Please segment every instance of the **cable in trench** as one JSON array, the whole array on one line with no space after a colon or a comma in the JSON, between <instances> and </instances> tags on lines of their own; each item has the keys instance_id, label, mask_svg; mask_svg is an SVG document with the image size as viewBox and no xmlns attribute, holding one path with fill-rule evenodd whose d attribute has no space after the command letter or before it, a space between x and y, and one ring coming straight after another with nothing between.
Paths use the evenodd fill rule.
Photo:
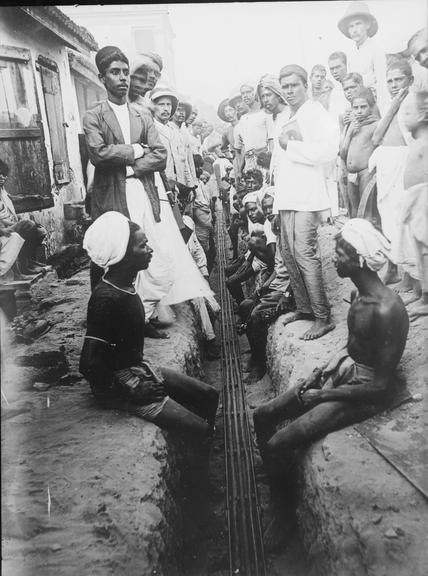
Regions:
<instances>
[{"instance_id":1,"label":"cable in trench","mask_svg":"<svg viewBox=\"0 0 428 576\"><path fill-rule=\"evenodd\" d=\"M223 410L225 447L226 488L229 558L229 575L239 574L245 576L266 576L266 571L264 549L260 515L261 511L257 489L254 466L254 457L252 447L252 437L248 417L245 390L241 375L240 355L241 356L234 318L232 300L225 283L226 247L225 227L223 219L223 213L220 209L217 213L217 242L220 298L221 304L222 375L224 384L223 392Z\"/></svg>"}]
</instances>

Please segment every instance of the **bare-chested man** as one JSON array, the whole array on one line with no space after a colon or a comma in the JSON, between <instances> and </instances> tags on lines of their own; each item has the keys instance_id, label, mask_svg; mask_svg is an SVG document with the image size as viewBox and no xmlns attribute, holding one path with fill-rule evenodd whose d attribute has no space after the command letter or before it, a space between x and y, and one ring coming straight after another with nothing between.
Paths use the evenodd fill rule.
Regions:
<instances>
[{"instance_id":1,"label":"bare-chested man","mask_svg":"<svg viewBox=\"0 0 428 576\"><path fill-rule=\"evenodd\" d=\"M414 242L419 287L421 296L413 307L409 308L409 315L412 320L420 316L428 316L428 92L419 92L410 96L403 111L403 118L406 128L411 132L413 139L409 144L409 149L404 174L404 185L405 191L402 206L402 217L404 225L408 227L410 235Z\"/></svg>"},{"instance_id":2,"label":"bare-chested man","mask_svg":"<svg viewBox=\"0 0 428 576\"><path fill-rule=\"evenodd\" d=\"M335 263L339 277L350 277L358 291L353 297L348 314L348 338L347 347L335 354L323 370L314 371L311 377L269 402L259 407L254 413L255 430L262 456L273 478L272 487L272 497L279 511L291 513L292 503L285 503L279 495L285 496L281 469L292 458L294 449L307 445L330 433L365 419L384 409L393 394L395 386L394 374L405 347L409 325L408 315L400 297L382 283L376 272L385 264L390 244L368 221L356 218L347 222L336 239L336 254ZM277 431L277 425L289 419L295 419L284 428ZM275 528L271 525L268 537L272 540Z\"/></svg>"},{"instance_id":3,"label":"bare-chested man","mask_svg":"<svg viewBox=\"0 0 428 576\"><path fill-rule=\"evenodd\" d=\"M410 64L404 59L392 61L387 70L387 86L392 99L389 109L379 122L373 136L373 143L376 149L371 158L369 164L370 170L376 167L377 192L377 202L382 224L382 230L391 243L391 261L384 280L386 284L396 283L400 278L398 274L397 263L400 259L407 259L405 252L409 250L410 239L402 236L398 220L398 206L404 192L403 176L405 163L408 150L407 145L410 136L403 123L400 112L401 105L408 94L410 86L413 82L413 74ZM401 292L411 291L413 287L409 274L405 272L403 276L403 282L394 289Z\"/></svg>"},{"instance_id":4,"label":"bare-chested man","mask_svg":"<svg viewBox=\"0 0 428 576\"><path fill-rule=\"evenodd\" d=\"M377 119L373 114L373 109L375 102L372 91L366 88L361 88L353 97L351 101L354 118L346 130L340 150L340 155L343 161L346 162L347 174L347 183L348 212L350 218L356 218L359 205L362 194L370 179L368 167L369 158L374 150L374 146L372 143L372 137L377 124ZM371 210L368 217L372 222L374 215Z\"/></svg>"}]
</instances>

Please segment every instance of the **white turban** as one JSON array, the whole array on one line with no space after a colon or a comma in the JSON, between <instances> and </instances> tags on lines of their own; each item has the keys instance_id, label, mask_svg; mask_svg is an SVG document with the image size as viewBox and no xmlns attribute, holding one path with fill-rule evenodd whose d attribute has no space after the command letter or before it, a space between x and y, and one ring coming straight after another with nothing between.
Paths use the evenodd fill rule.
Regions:
<instances>
[{"instance_id":1,"label":"white turban","mask_svg":"<svg viewBox=\"0 0 428 576\"><path fill-rule=\"evenodd\" d=\"M254 203L259 204L259 197L257 193L258 192L250 192L245 195L242 200L242 203L245 208L245 203Z\"/></svg>"},{"instance_id":2,"label":"white turban","mask_svg":"<svg viewBox=\"0 0 428 576\"><path fill-rule=\"evenodd\" d=\"M273 198L275 198L275 187L273 186L267 186L263 188L263 194L261 200L262 200L266 197L264 196L269 196Z\"/></svg>"},{"instance_id":3,"label":"white turban","mask_svg":"<svg viewBox=\"0 0 428 576\"><path fill-rule=\"evenodd\" d=\"M121 213L114 211L110 211L103 214L95 220L87 230L83 240L83 247L87 252L92 261L97 265L105 269L119 262L124 258L128 245L130 234L129 220Z\"/></svg>"},{"instance_id":4,"label":"white turban","mask_svg":"<svg viewBox=\"0 0 428 576\"><path fill-rule=\"evenodd\" d=\"M340 233L344 240L354 247L360 258L360 266L362 267L365 260L368 268L376 272L382 268L387 260L390 253L390 243L371 223L364 219L354 218L347 221L343 227Z\"/></svg>"}]
</instances>

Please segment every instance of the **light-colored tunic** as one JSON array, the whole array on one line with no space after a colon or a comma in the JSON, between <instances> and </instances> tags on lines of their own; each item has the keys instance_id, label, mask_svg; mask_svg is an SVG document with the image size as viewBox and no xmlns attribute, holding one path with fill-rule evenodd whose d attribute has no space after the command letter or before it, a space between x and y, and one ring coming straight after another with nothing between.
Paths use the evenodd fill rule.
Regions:
<instances>
[{"instance_id":1,"label":"light-colored tunic","mask_svg":"<svg viewBox=\"0 0 428 576\"><path fill-rule=\"evenodd\" d=\"M298 110L295 115L283 125L283 129L293 130L302 136L302 140L289 140L286 151L278 146L278 155L275 168L275 188L274 211L287 210L310 212L330 209L330 200L327 190L325 174L325 165L335 160L339 145L339 127L322 105L318 102L307 100Z\"/></svg>"}]
</instances>

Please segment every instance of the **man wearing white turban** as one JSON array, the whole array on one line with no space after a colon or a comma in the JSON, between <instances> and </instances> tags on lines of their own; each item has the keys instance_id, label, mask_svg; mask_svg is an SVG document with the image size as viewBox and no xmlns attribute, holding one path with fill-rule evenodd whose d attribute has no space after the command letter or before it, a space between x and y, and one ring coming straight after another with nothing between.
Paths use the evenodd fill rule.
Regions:
<instances>
[{"instance_id":1,"label":"man wearing white turban","mask_svg":"<svg viewBox=\"0 0 428 576\"><path fill-rule=\"evenodd\" d=\"M352 300L347 319L349 332L347 346L334 355L323 368L314 370L310 377L271 401L257 408L254 414L255 428L262 456L275 481L278 470L275 462L288 460L295 449L317 440L332 432L361 421L387 408L391 403L396 387L395 371L405 348L409 325L408 315L400 297L383 283L376 273L387 260L388 241L368 222L360 219L353 219L347 222L336 238L335 266L340 277L349 277L358 289ZM292 419L291 423L277 432L277 427L282 421Z\"/></svg>"},{"instance_id":2,"label":"man wearing white turban","mask_svg":"<svg viewBox=\"0 0 428 576\"><path fill-rule=\"evenodd\" d=\"M152 251L141 228L118 212L106 212L87 229L84 240L84 246L93 262L105 270L102 280L95 287L89 300L87 316L87 329L82 350L79 369L88 381L97 400L105 406L126 411L156 424L163 428L176 430L206 438L212 430L218 402L218 392L214 387L183 374L147 363L143 358L145 323L144 307L134 285L138 272L149 267ZM184 403L193 406L194 411L185 408Z\"/></svg>"}]
</instances>

